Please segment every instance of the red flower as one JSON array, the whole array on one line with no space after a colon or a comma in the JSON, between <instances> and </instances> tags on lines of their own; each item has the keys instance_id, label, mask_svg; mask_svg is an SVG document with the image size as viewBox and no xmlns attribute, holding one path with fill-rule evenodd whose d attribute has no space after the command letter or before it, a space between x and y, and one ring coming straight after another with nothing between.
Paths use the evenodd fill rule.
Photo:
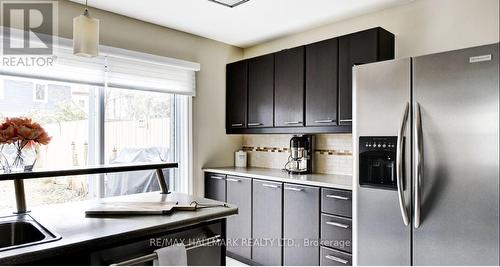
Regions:
<instances>
[{"instance_id":1,"label":"red flower","mask_svg":"<svg viewBox=\"0 0 500 267\"><path fill-rule=\"evenodd\" d=\"M29 143L35 142L43 145L47 145L51 139L41 125L32 121L31 119L27 118L19 117L21 118L7 118L4 123L0 124L0 144L9 144L13 143L17 141L25 141Z\"/></svg>"}]
</instances>

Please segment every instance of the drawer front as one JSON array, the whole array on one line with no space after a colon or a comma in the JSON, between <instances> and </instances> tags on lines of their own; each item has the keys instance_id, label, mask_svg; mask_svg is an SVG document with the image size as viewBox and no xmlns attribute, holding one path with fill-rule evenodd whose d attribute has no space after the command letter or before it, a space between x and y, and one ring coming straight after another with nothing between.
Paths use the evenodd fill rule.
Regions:
<instances>
[{"instance_id":1,"label":"drawer front","mask_svg":"<svg viewBox=\"0 0 500 267\"><path fill-rule=\"evenodd\" d=\"M208 172L206 173L205 174L205 197L211 199L223 202L226 202L226 175L214 173L210 173Z\"/></svg>"},{"instance_id":2,"label":"drawer front","mask_svg":"<svg viewBox=\"0 0 500 267\"><path fill-rule=\"evenodd\" d=\"M322 212L347 217L352 217L352 195L351 191L340 190L323 188L322 191Z\"/></svg>"},{"instance_id":3,"label":"drawer front","mask_svg":"<svg viewBox=\"0 0 500 267\"><path fill-rule=\"evenodd\" d=\"M352 266L352 258L351 254L324 247L321 247L321 253L320 265L323 266Z\"/></svg>"},{"instance_id":4,"label":"drawer front","mask_svg":"<svg viewBox=\"0 0 500 267\"><path fill-rule=\"evenodd\" d=\"M352 252L352 221L353 220L331 215L323 214L321 216L321 237L322 245L334 248L340 250L348 252Z\"/></svg>"}]
</instances>

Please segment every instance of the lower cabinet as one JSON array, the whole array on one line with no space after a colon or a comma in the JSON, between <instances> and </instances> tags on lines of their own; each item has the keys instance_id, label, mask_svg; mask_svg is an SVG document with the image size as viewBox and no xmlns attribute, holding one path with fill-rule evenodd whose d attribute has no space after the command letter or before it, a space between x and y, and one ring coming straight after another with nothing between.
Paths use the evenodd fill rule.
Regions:
<instances>
[{"instance_id":1,"label":"lower cabinet","mask_svg":"<svg viewBox=\"0 0 500 267\"><path fill-rule=\"evenodd\" d=\"M352 262L352 191L270 181L245 177L206 172L205 177L205 197L229 203L238 206L238 215L227 218L227 250L230 255L248 264L277 266L281 265L290 266L316 266L320 265L335 266L350 266Z\"/></svg>"},{"instance_id":2,"label":"lower cabinet","mask_svg":"<svg viewBox=\"0 0 500 267\"><path fill-rule=\"evenodd\" d=\"M290 184L284 184L284 201L283 205L284 209L283 215L284 237L283 257L285 266L299 265L300 266L317 266L319 263L319 247L310 243L318 241L320 236L319 226L320 202L320 188L314 187Z\"/></svg>"},{"instance_id":3,"label":"lower cabinet","mask_svg":"<svg viewBox=\"0 0 500 267\"><path fill-rule=\"evenodd\" d=\"M226 188L227 202L238 206L238 215L227 218L227 237L228 241L227 246L227 251L249 259L251 258L252 219L252 179L228 175L226 179L227 190Z\"/></svg>"},{"instance_id":4,"label":"lower cabinet","mask_svg":"<svg viewBox=\"0 0 500 267\"><path fill-rule=\"evenodd\" d=\"M270 266L277 266L282 265L282 249L281 245L282 235L282 183L271 182L260 180L253 180L253 196L252 200L253 206L253 216L252 220L253 228L253 237L252 260L258 264Z\"/></svg>"},{"instance_id":5,"label":"lower cabinet","mask_svg":"<svg viewBox=\"0 0 500 267\"><path fill-rule=\"evenodd\" d=\"M144 256L152 253L156 250L166 245L165 241L172 242L182 242L186 245L193 244L202 244L204 240L218 236L224 237L224 220L218 220L213 222L202 224L196 227L190 226L170 232L162 233L153 235L149 234L140 239L132 239L129 241L121 240L116 244L104 247L94 246L88 248L89 252L89 262L80 262L77 259L88 252L76 250L76 255L60 256L54 257L59 261L36 262L28 265L51 265L55 266L64 265L80 265L107 266L134 259L139 259ZM187 250L187 262L188 266L219 266L225 264L225 249L221 246L216 245L214 246L202 246ZM152 261L148 261L137 264L146 266L152 265Z\"/></svg>"}]
</instances>

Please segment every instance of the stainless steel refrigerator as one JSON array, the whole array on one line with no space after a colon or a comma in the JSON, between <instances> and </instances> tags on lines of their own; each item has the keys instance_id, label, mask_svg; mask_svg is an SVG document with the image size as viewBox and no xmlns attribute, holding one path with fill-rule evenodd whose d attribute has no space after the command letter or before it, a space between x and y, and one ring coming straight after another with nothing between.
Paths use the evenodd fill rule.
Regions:
<instances>
[{"instance_id":1,"label":"stainless steel refrigerator","mask_svg":"<svg viewBox=\"0 0 500 267\"><path fill-rule=\"evenodd\" d=\"M353 151L354 155L354 263L360 265L499 265L499 43L454 51L356 66L353 73L354 101Z\"/></svg>"}]
</instances>

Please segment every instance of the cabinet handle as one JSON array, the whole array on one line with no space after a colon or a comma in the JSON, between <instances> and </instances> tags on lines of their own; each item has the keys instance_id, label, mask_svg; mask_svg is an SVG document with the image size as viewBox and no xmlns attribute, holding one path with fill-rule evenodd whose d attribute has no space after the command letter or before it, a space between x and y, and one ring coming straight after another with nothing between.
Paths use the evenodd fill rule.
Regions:
<instances>
[{"instance_id":1,"label":"cabinet handle","mask_svg":"<svg viewBox=\"0 0 500 267\"><path fill-rule=\"evenodd\" d=\"M351 226L344 224L335 222L329 221L325 223L328 225L334 226L346 229L347 229Z\"/></svg>"},{"instance_id":2,"label":"cabinet handle","mask_svg":"<svg viewBox=\"0 0 500 267\"><path fill-rule=\"evenodd\" d=\"M237 179L227 178L226 181L233 182L239 182L242 180Z\"/></svg>"},{"instance_id":3,"label":"cabinet handle","mask_svg":"<svg viewBox=\"0 0 500 267\"><path fill-rule=\"evenodd\" d=\"M258 122L256 123L248 123L248 126L260 126L264 124Z\"/></svg>"},{"instance_id":4,"label":"cabinet handle","mask_svg":"<svg viewBox=\"0 0 500 267\"><path fill-rule=\"evenodd\" d=\"M274 188L279 188L279 186L278 185L266 184L262 184L263 187Z\"/></svg>"},{"instance_id":5,"label":"cabinet handle","mask_svg":"<svg viewBox=\"0 0 500 267\"><path fill-rule=\"evenodd\" d=\"M215 176L210 176L211 179L221 180L225 179L223 177Z\"/></svg>"},{"instance_id":6,"label":"cabinet handle","mask_svg":"<svg viewBox=\"0 0 500 267\"><path fill-rule=\"evenodd\" d=\"M245 125L242 123L235 123L230 125L232 126L230 127L242 127Z\"/></svg>"},{"instance_id":7,"label":"cabinet handle","mask_svg":"<svg viewBox=\"0 0 500 267\"><path fill-rule=\"evenodd\" d=\"M340 122L352 122L352 119L341 119Z\"/></svg>"},{"instance_id":8,"label":"cabinet handle","mask_svg":"<svg viewBox=\"0 0 500 267\"><path fill-rule=\"evenodd\" d=\"M327 119L325 120L318 120L314 122L316 123L332 123L335 121L331 119Z\"/></svg>"},{"instance_id":9,"label":"cabinet handle","mask_svg":"<svg viewBox=\"0 0 500 267\"><path fill-rule=\"evenodd\" d=\"M342 200L348 200L351 198L342 196L334 195L326 195L327 198L332 198Z\"/></svg>"},{"instance_id":10,"label":"cabinet handle","mask_svg":"<svg viewBox=\"0 0 500 267\"><path fill-rule=\"evenodd\" d=\"M326 258L333 261L346 265L345 264L349 263L347 262L349 261L338 257L336 257L331 255L328 255L324 257Z\"/></svg>"},{"instance_id":11,"label":"cabinet handle","mask_svg":"<svg viewBox=\"0 0 500 267\"><path fill-rule=\"evenodd\" d=\"M287 190L295 191L300 192L305 190L301 188L299 188L285 187L284 189Z\"/></svg>"},{"instance_id":12,"label":"cabinet handle","mask_svg":"<svg viewBox=\"0 0 500 267\"><path fill-rule=\"evenodd\" d=\"M284 124L290 125L301 124L303 123L300 121L286 121L288 122L284 122Z\"/></svg>"}]
</instances>

